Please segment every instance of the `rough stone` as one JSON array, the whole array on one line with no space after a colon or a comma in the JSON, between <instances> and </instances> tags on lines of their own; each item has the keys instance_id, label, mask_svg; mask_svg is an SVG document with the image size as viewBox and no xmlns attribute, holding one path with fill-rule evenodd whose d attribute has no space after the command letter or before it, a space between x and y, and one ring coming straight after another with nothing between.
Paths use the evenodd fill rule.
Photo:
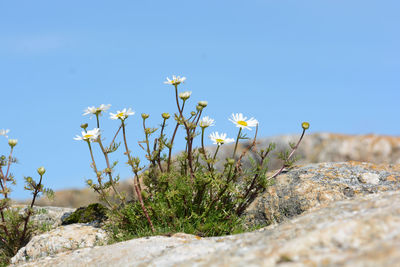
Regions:
<instances>
[{"instance_id":1,"label":"rough stone","mask_svg":"<svg viewBox=\"0 0 400 267\"><path fill-rule=\"evenodd\" d=\"M45 225L47 228L52 229L60 226L63 222L75 209L73 208L58 207L46 206L43 207L33 206L34 214L31 218L31 222L32 221L39 225ZM26 205L14 205L11 207L20 209L20 213L25 213Z\"/></svg>"},{"instance_id":2,"label":"rough stone","mask_svg":"<svg viewBox=\"0 0 400 267\"><path fill-rule=\"evenodd\" d=\"M107 246L86 248L63 252L57 255L32 261L18 266L72 266L76 267L85 266L199 266L340 266L397 266L400 259L400 194L396 192L383 192L356 198L334 202L326 206L310 210L297 217L279 224L274 224L260 230L249 233L222 237L202 238L183 234L170 237L160 236L136 239Z\"/></svg>"},{"instance_id":3,"label":"rough stone","mask_svg":"<svg viewBox=\"0 0 400 267\"><path fill-rule=\"evenodd\" d=\"M90 225L80 224L71 224L73 225L62 226L40 235L34 236L25 247L21 248L15 256L11 260L12 263L17 263L34 260L40 258L53 255L68 250L72 250L80 248L89 247L106 243L107 235L105 231L99 228L96 228Z\"/></svg>"},{"instance_id":4,"label":"rough stone","mask_svg":"<svg viewBox=\"0 0 400 267\"><path fill-rule=\"evenodd\" d=\"M368 183L376 185L379 184L379 175L374 173L364 173L360 175L359 180L360 182L364 183Z\"/></svg>"},{"instance_id":5,"label":"rough stone","mask_svg":"<svg viewBox=\"0 0 400 267\"><path fill-rule=\"evenodd\" d=\"M379 165L367 163L353 162L345 162L341 163L328 163L312 164L296 167L283 173L277 177L273 186L267 188L266 192L256 198L246 211L244 215L249 226L277 223L302 213L310 209L321 206L325 206L331 202L391 190L398 190L400 187L400 165Z\"/></svg>"}]
</instances>

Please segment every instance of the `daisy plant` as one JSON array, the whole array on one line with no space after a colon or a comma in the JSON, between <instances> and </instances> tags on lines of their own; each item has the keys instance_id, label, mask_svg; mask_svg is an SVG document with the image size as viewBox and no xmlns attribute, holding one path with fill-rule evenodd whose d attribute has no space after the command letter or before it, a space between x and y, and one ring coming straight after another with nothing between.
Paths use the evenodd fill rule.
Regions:
<instances>
[{"instance_id":1,"label":"daisy plant","mask_svg":"<svg viewBox=\"0 0 400 267\"><path fill-rule=\"evenodd\" d=\"M149 114L144 113L132 119L139 119L143 133L143 140L138 141L138 145L143 151L144 157L134 156L127 140L127 120L136 113L131 109L127 108L110 113L110 119L118 122L114 137L108 146L103 145L104 140L101 135L100 116L110 105L86 108L84 115L96 115L96 128L87 131L88 124L81 126L84 130L74 139L88 143L92 162L91 166L97 179L96 183L89 179L87 184L100 194L101 198L110 208L112 214L109 229L115 239L119 241L136 236L164 233L171 231L182 231L203 236L227 234L243 230L241 216L254 199L269 186L277 175L294 163L293 156L310 124L302 123L303 132L296 145L291 146L291 150L282 156L282 167L273 174L268 177L268 156L274 148L273 144L258 151L256 142L259 124L257 119L245 116L241 113L233 113L229 119L238 129L235 139L227 136L229 134L209 130L217 125L214 119L203 114L208 105L208 101L200 101L193 106L189 105L192 93L181 89L187 78L175 75L166 79L165 84L172 85L172 92L177 111L173 113L161 113L161 123L156 128L148 125ZM117 179L113 176L116 163L109 164L109 154L116 151L121 143L124 148L123 153L133 174L134 197L127 202L126 195L117 191ZM93 156L92 146L95 142L105 157L105 169L99 169ZM172 155L176 138L183 135L186 144L183 152ZM254 130L252 141L247 137L246 132ZM239 142L247 141L246 149L240 149ZM245 158L252 166L244 168L242 162ZM229 157L218 155L222 151L229 151ZM207 138L210 145L214 145L214 149L206 146ZM108 191L114 191L111 197ZM143 158L147 163L142 164Z\"/></svg>"},{"instance_id":2,"label":"daisy plant","mask_svg":"<svg viewBox=\"0 0 400 267\"><path fill-rule=\"evenodd\" d=\"M15 185L16 181L14 176L11 171L11 165L17 162L17 159L13 156L15 148L18 143L18 139L8 139L8 144L10 148L8 155L0 155L0 265L9 263L9 259L15 255L19 249L25 246L32 236L34 231L36 231L38 226L33 225L30 221L34 212L33 207L37 198L42 194L45 194L51 198L53 192L49 189L44 187L42 182L43 176L46 171L44 167L37 168L40 180L36 181L31 177L24 177L25 183L25 190L32 191L32 199L29 206L23 211L11 207L11 202L10 195L11 191L10 184ZM6 138L9 131L8 129L6 130L0 130L0 135Z\"/></svg>"}]
</instances>

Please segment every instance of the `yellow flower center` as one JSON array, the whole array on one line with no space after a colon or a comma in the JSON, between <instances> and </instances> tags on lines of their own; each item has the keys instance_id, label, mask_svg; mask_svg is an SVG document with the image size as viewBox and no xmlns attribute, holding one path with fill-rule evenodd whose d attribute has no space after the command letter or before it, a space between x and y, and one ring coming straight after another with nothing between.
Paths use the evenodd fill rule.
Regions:
<instances>
[{"instance_id":1,"label":"yellow flower center","mask_svg":"<svg viewBox=\"0 0 400 267\"><path fill-rule=\"evenodd\" d=\"M94 136L92 134L87 134L82 137L85 139L90 139L88 138L92 137Z\"/></svg>"},{"instance_id":2,"label":"yellow flower center","mask_svg":"<svg viewBox=\"0 0 400 267\"><path fill-rule=\"evenodd\" d=\"M119 118L120 118L124 117L124 113L122 112L119 113L115 116Z\"/></svg>"},{"instance_id":3,"label":"yellow flower center","mask_svg":"<svg viewBox=\"0 0 400 267\"><path fill-rule=\"evenodd\" d=\"M244 126L248 126L247 122L245 121L237 121L237 124Z\"/></svg>"},{"instance_id":4,"label":"yellow flower center","mask_svg":"<svg viewBox=\"0 0 400 267\"><path fill-rule=\"evenodd\" d=\"M218 143L222 143L220 144L224 143L224 140L222 139L216 139L217 144Z\"/></svg>"}]
</instances>

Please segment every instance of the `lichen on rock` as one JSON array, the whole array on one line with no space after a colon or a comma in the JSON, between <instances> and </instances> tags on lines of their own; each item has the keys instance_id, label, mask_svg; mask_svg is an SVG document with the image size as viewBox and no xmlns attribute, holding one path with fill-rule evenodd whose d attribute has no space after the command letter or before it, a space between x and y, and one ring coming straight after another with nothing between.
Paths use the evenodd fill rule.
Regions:
<instances>
[{"instance_id":1,"label":"lichen on rock","mask_svg":"<svg viewBox=\"0 0 400 267\"><path fill-rule=\"evenodd\" d=\"M64 220L62 224L62 225L66 225L76 223L88 223L95 222L100 223L106 220L107 218L107 208L102 205L103 204L98 203L95 203L91 204L86 207L82 207L77 209L66 218Z\"/></svg>"}]
</instances>

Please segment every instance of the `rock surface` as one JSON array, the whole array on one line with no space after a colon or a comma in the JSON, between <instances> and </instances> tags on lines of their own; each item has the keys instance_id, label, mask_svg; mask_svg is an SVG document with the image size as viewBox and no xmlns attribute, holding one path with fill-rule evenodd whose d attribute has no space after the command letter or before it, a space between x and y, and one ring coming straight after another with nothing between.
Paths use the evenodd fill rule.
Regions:
<instances>
[{"instance_id":1,"label":"rock surface","mask_svg":"<svg viewBox=\"0 0 400 267\"><path fill-rule=\"evenodd\" d=\"M61 225L66 218L76 209L72 208L61 207L43 206L41 207L35 206L33 208L35 214L32 216L31 221L33 221L39 225L45 226L46 228L51 229L55 228ZM22 205L12 205L12 207L20 209L20 213L25 213L26 205Z\"/></svg>"},{"instance_id":2,"label":"rock surface","mask_svg":"<svg viewBox=\"0 0 400 267\"><path fill-rule=\"evenodd\" d=\"M183 234L166 237L160 236L136 239L107 246L86 248L60 253L54 257L49 257L23 264L17 266L115 266L258 266L381 266L396 266L400 260L400 194L396 192L385 192L331 203L325 207L312 209L293 219L279 224L274 224L261 230L249 233L224 237L202 238Z\"/></svg>"},{"instance_id":3,"label":"rock surface","mask_svg":"<svg viewBox=\"0 0 400 267\"><path fill-rule=\"evenodd\" d=\"M353 162L344 162L342 163L330 163L310 164L294 168L286 172L281 174L277 177L273 186L267 188L266 192L255 199L245 212L246 221L249 226L276 223L300 214L314 207L325 206L331 202L346 199L353 198L374 193L400 189L400 165L379 165L367 163Z\"/></svg>"},{"instance_id":4,"label":"rock surface","mask_svg":"<svg viewBox=\"0 0 400 267\"><path fill-rule=\"evenodd\" d=\"M12 261L17 266L241 266L245 265L263 266L393 266L400 258L400 169L400 165L381 165L353 162L343 163L323 163L298 166L278 176L274 185L268 188L264 194L258 197L246 211L245 215L248 225L267 223L271 225L259 231L238 235L209 238L204 238L183 234L177 234L170 237L160 236L136 239L102 247L94 245L105 242L106 236L103 230L87 225L77 224L61 227L33 238L25 248L21 249Z\"/></svg>"},{"instance_id":5,"label":"rock surface","mask_svg":"<svg viewBox=\"0 0 400 267\"><path fill-rule=\"evenodd\" d=\"M107 235L105 231L99 228L96 228L90 225L80 224L71 224L73 225L62 226L40 235L34 236L26 246L19 250L17 254L11 259L12 264L19 263L53 255L64 251L87 247L92 247L96 245L101 245L106 243Z\"/></svg>"}]
</instances>

